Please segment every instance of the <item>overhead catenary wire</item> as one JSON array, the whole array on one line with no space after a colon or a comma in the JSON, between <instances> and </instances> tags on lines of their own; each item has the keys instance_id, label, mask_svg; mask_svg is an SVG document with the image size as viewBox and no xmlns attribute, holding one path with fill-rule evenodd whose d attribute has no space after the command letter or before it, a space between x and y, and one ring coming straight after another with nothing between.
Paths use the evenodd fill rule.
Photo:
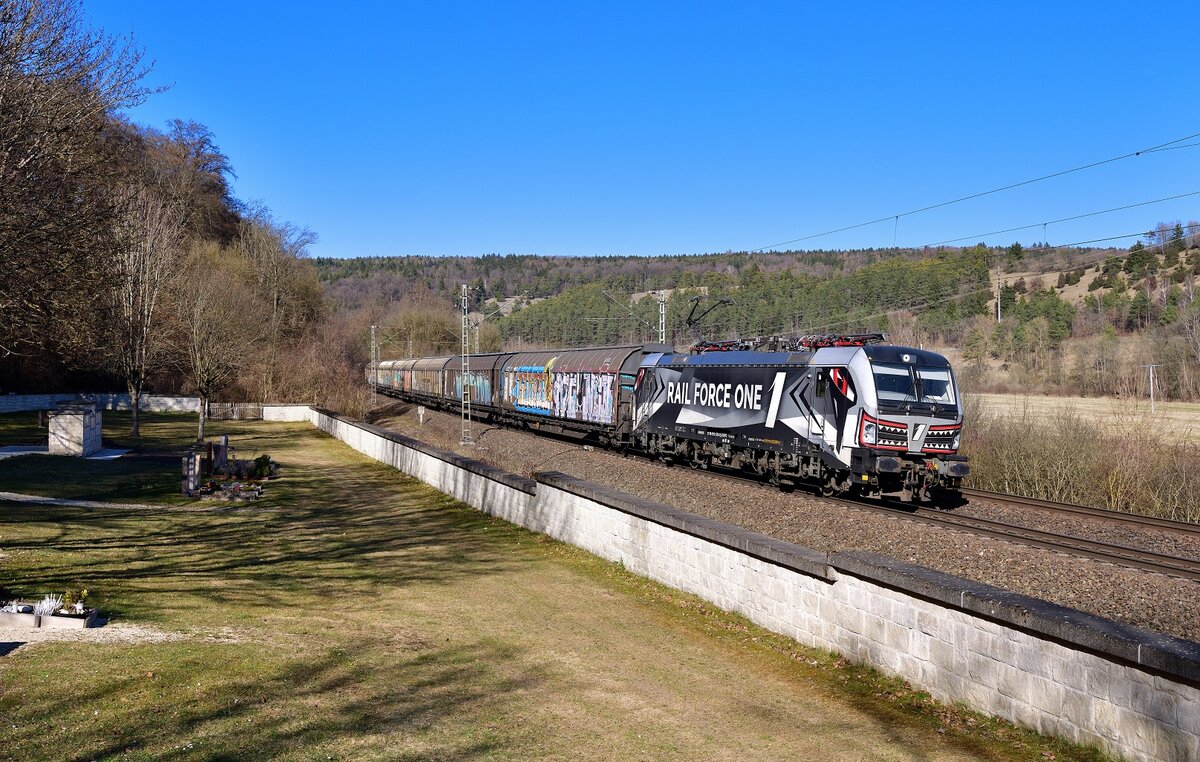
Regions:
<instances>
[{"instance_id":1,"label":"overhead catenary wire","mask_svg":"<svg viewBox=\"0 0 1200 762\"><path fill-rule=\"evenodd\" d=\"M926 248L971 240L978 240L984 237L1040 227L1045 231L1045 226L1092 217L1189 197L1200 195L1200 190L1136 203L1103 210L1095 211L1052 220L983 233L970 235L921 245L914 248Z\"/></svg>"},{"instance_id":2,"label":"overhead catenary wire","mask_svg":"<svg viewBox=\"0 0 1200 762\"><path fill-rule=\"evenodd\" d=\"M1200 143L1183 144L1187 141L1200 137L1200 131L1152 147L1141 149L1083 165L1050 173L1018 182L962 196L945 201L902 212L890 214L874 219L746 250L750 252L762 252L779 247L865 227L892 220L898 221L901 217L907 217L983 197L1083 171L1145 154L1196 146Z\"/></svg>"}]
</instances>

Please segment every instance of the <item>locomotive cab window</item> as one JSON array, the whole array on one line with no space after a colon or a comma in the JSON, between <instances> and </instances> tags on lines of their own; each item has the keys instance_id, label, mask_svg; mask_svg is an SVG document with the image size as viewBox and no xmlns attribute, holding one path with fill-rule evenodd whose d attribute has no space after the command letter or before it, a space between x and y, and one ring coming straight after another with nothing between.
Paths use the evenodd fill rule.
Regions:
<instances>
[{"instance_id":1,"label":"locomotive cab window","mask_svg":"<svg viewBox=\"0 0 1200 762\"><path fill-rule=\"evenodd\" d=\"M885 402L916 402L933 403L941 405L956 405L956 399L953 378L948 368L942 368L885 363L873 363L872 368L879 400Z\"/></svg>"},{"instance_id":2,"label":"locomotive cab window","mask_svg":"<svg viewBox=\"0 0 1200 762\"><path fill-rule=\"evenodd\" d=\"M825 396L826 392L826 374L824 370L819 370L816 375L815 396L819 398Z\"/></svg>"}]
</instances>

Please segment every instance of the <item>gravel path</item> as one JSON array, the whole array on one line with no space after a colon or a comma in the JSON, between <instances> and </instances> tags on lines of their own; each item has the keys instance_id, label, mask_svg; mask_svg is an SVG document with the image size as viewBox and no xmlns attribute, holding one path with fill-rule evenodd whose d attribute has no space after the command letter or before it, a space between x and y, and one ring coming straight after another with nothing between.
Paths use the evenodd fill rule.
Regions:
<instances>
[{"instance_id":1,"label":"gravel path","mask_svg":"<svg viewBox=\"0 0 1200 762\"><path fill-rule=\"evenodd\" d=\"M756 485L739 483L683 467L674 467L531 434L474 423L475 448L460 448L460 417L427 410L423 426L417 420L414 406L394 405L375 420L377 424L447 450L456 451L520 475L553 470L822 551L867 550L1103 616L1191 640L1200 640L1200 583L1112 565L913 522L864 509L833 504L801 491L787 494ZM1159 530L1116 529L1103 523L1070 520L1070 527L1043 524L1038 527L1114 541L1168 553L1200 556L1195 540L1166 536ZM1029 521L1033 510L979 500L960 511L1015 524Z\"/></svg>"}]
</instances>

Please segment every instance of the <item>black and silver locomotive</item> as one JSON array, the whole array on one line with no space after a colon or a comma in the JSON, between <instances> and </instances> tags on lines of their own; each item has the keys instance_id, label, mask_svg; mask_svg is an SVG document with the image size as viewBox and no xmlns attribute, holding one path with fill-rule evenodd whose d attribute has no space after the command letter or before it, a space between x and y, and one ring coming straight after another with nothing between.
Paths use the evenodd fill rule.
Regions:
<instances>
[{"instance_id":1,"label":"black and silver locomotive","mask_svg":"<svg viewBox=\"0 0 1200 762\"><path fill-rule=\"evenodd\" d=\"M961 404L953 370L944 356L924 350L884 344L875 337L810 337L791 346L794 351L709 351L683 354L665 346L645 345L474 355L468 357L465 372L461 356L385 361L367 367L368 381L385 394L439 408L458 410L466 394L474 415L499 424L577 435L613 449L636 451L674 463L746 471L788 488L807 482L827 494L890 495L905 500L929 501L931 488L956 489L968 472L966 458L957 454L962 422Z\"/></svg>"}]
</instances>

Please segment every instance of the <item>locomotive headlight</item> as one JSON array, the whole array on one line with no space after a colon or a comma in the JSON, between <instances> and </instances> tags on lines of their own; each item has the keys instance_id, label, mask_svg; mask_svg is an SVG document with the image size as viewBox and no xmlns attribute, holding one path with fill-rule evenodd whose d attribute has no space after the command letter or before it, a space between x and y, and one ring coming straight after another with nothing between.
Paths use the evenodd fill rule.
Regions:
<instances>
[{"instance_id":1,"label":"locomotive headlight","mask_svg":"<svg viewBox=\"0 0 1200 762\"><path fill-rule=\"evenodd\" d=\"M956 451L959 449L960 443L960 435L956 433L952 441L952 449Z\"/></svg>"},{"instance_id":2,"label":"locomotive headlight","mask_svg":"<svg viewBox=\"0 0 1200 762\"><path fill-rule=\"evenodd\" d=\"M863 425L863 444L875 444L877 440L877 427L875 423L868 422Z\"/></svg>"}]
</instances>

